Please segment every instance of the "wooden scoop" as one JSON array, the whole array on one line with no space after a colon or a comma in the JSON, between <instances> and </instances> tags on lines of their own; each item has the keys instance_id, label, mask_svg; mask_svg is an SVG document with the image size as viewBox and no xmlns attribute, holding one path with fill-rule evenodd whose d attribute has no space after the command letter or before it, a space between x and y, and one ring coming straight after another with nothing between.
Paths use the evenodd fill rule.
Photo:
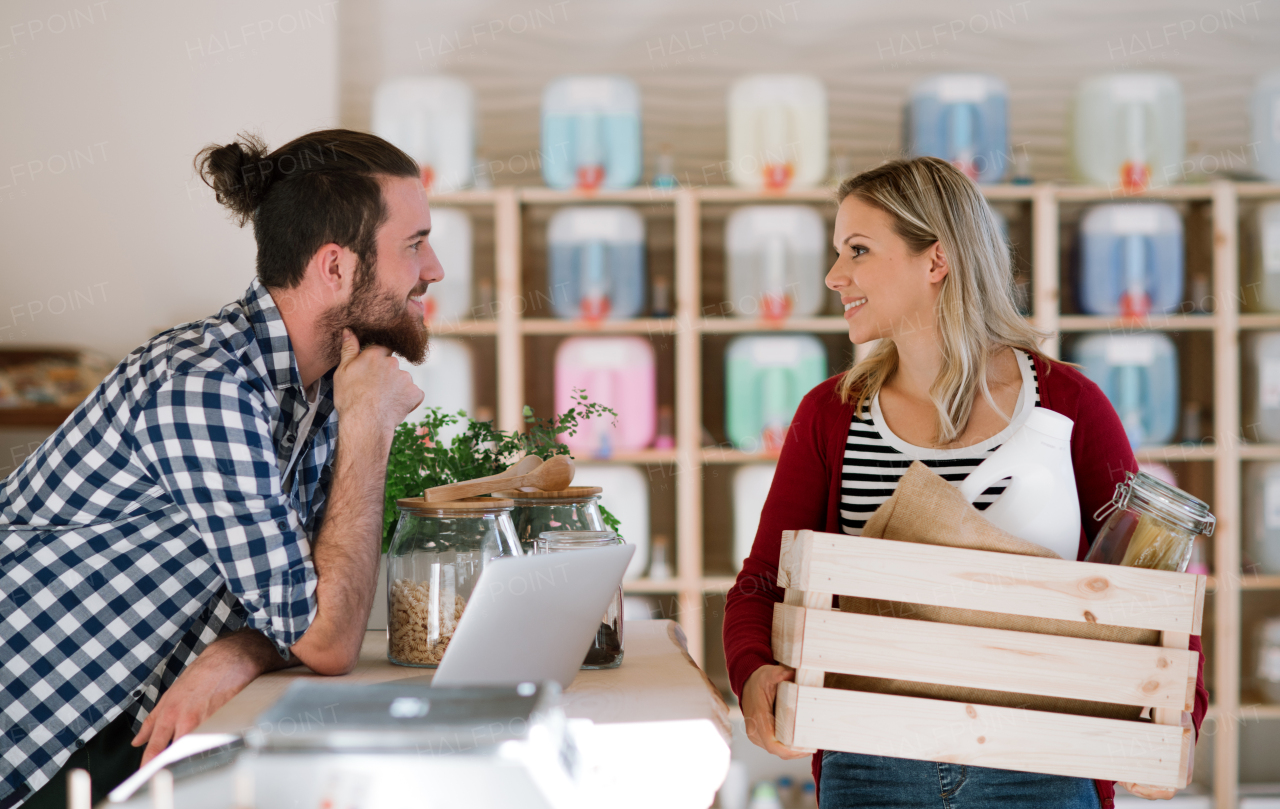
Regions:
<instances>
[{"instance_id":1,"label":"wooden scoop","mask_svg":"<svg viewBox=\"0 0 1280 809\"><path fill-rule=\"evenodd\" d=\"M572 460L566 456L554 456L530 471L513 476L507 476L505 472L500 475L431 488L424 492L424 500L428 502L440 502L478 496L502 490L532 487L544 491L557 491L568 487L573 479L575 470ZM527 458L512 467L507 472L529 459Z\"/></svg>"}]
</instances>

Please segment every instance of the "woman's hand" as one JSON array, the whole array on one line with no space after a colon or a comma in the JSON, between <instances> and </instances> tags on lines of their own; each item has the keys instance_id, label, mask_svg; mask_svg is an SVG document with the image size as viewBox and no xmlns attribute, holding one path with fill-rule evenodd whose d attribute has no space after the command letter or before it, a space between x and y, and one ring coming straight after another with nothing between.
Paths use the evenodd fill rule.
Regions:
<instances>
[{"instance_id":1,"label":"woman's hand","mask_svg":"<svg viewBox=\"0 0 1280 809\"><path fill-rule=\"evenodd\" d=\"M811 755L791 749L778 741L775 734L774 709L779 682L794 680L795 670L787 666L767 665L759 668L750 676L743 689L741 702L748 736L753 743L770 753L784 759L796 759Z\"/></svg>"}]
</instances>

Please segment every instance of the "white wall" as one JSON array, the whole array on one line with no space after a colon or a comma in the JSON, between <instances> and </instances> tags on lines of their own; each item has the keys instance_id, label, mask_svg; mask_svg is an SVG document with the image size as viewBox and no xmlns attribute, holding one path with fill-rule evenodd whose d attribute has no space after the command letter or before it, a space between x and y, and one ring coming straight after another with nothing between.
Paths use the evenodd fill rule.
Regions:
<instances>
[{"instance_id":1,"label":"white wall","mask_svg":"<svg viewBox=\"0 0 1280 809\"><path fill-rule=\"evenodd\" d=\"M339 3L323 0L5 0L0 5L0 348L21 344L64 344L93 347L117 359L160 329L210 314L241 295L253 276L254 246L250 229L238 230L193 173L192 158L204 144L229 141L240 130L258 130L272 147L306 131L336 125Z\"/></svg>"}]
</instances>

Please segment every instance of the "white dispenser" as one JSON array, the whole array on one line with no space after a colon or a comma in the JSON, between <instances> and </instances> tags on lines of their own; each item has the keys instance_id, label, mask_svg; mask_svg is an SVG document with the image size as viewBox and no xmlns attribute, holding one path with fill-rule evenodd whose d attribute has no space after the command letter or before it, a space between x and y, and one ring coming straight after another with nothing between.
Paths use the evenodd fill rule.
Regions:
<instances>
[{"instance_id":1,"label":"white dispenser","mask_svg":"<svg viewBox=\"0 0 1280 809\"><path fill-rule=\"evenodd\" d=\"M423 420L427 408L438 407L446 413L465 412L474 416L474 366L471 348L468 341L448 338L431 339L427 360L416 367L397 355L400 366L410 374L414 382L424 393L422 404L405 418L405 422L415 422ZM454 437L465 431L466 423L461 423L442 431L440 438L445 445Z\"/></svg>"},{"instance_id":2,"label":"white dispenser","mask_svg":"<svg viewBox=\"0 0 1280 809\"><path fill-rule=\"evenodd\" d=\"M733 476L734 572L740 571L753 546L764 504L770 490L776 469L776 463L759 463L740 466Z\"/></svg>"},{"instance_id":3,"label":"white dispenser","mask_svg":"<svg viewBox=\"0 0 1280 809\"><path fill-rule=\"evenodd\" d=\"M443 76L413 76L392 79L382 83L375 93L372 118L373 132L403 150L419 164L424 185L432 192L449 192L472 185L476 134L474 97L470 87L459 79Z\"/></svg>"},{"instance_id":4,"label":"white dispenser","mask_svg":"<svg viewBox=\"0 0 1280 809\"><path fill-rule=\"evenodd\" d=\"M1181 86L1171 74L1159 72L1110 73L1081 82L1075 101L1073 148L1077 175L1083 181L1134 192L1168 184L1182 162L1185 149L1185 125Z\"/></svg>"},{"instance_id":5,"label":"white dispenser","mask_svg":"<svg viewBox=\"0 0 1280 809\"><path fill-rule=\"evenodd\" d=\"M824 85L818 77L802 74L763 74L745 77L732 84L728 98L728 143L729 179L734 185L747 188L776 190L817 186L826 175L828 143L827 136L827 103Z\"/></svg>"},{"instance_id":6,"label":"white dispenser","mask_svg":"<svg viewBox=\"0 0 1280 809\"><path fill-rule=\"evenodd\" d=\"M470 215L463 210L433 207L431 211L432 224L429 242L444 271L444 279L429 286L424 302L426 321L454 321L472 318L473 235Z\"/></svg>"},{"instance_id":7,"label":"white dispenser","mask_svg":"<svg viewBox=\"0 0 1280 809\"><path fill-rule=\"evenodd\" d=\"M1252 103L1252 142L1256 144L1257 170L1266 178L1274 182L1280 180L1280 69L1261 75L1255 86Z\"/></svg>"},{"instance_id":8,"label":"white dispenser","mask_svg":"<svg viewBox=\"0 0 1280 809\"><path fill-rule=\"evenodd\" d=\"M749 205L737 209L729 216L725 230L729 295L735 315L773 320L817 315L825 301L826 290L823 284L826 269L827 232L821 214L814 208L802 205Z\"/></svg>"},{"instance_id":9,"label":"white dispenser","mask_svg":"<svg viewBox=\"0 0 1280 809\"><path fill-rule=\"evenodd\" d=\"M1081 525L1078 496L1071 459L1072 420L1047 408L1035 407L1019 430L960 483L959 490L970 504L988 488L1006 478L1011 478L1007 488L982 514L987 520L1008 533L1051 550L1065 560L1076 561L1079 549Z\"/></svg>"},{"instance_id":10,"label":"white dispenser","mask_svg":"<svg viewBox=\"0 0 1280 809\"><path fill-rule=\"evenodd\" d=\"M575 462L574 486L595 486L602 487L601 504L620 521L619 533L627 543L636 546L636 550L623 576L623 581L634 581L642 577L649 563L651 538L650 515L650 485L648 477L636 466L625 464L611 464Z\"/></svg>"}]
</instances>

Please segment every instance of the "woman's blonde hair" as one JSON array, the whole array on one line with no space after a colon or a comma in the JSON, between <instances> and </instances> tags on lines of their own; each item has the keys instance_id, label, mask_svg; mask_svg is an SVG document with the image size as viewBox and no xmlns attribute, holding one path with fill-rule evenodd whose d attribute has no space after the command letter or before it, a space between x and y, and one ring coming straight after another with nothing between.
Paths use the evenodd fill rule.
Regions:
<instances>
[{"instance_id":1,"label":"woman's blonde hair","mask_svg":"<svg viewBox=\"0 0 1280 809\"><path fill-rule=\"evenodd\" d=\"M986 379L987 363L993 352L1003 346L1016 347L1047 360L1038 345L1047 334L1031 326L1018 312L1009 249L993 213L975 184L949 163L931 156L890 162L843 181L836 191L837 204L852 196L887 213L893 221L893 229L917 256L936 242L940 243L949 268L936 303L935 326L943 357L942 369L929 391L937 410L935 443L943 446L958 439L968 422L975 397L979 391L997 413ZM842 402L853 402L857 414L898 368L898 351L892 339L882 339L862 361L855 363L843 376L838 387Z\"/></svg>"}]
</instances>

